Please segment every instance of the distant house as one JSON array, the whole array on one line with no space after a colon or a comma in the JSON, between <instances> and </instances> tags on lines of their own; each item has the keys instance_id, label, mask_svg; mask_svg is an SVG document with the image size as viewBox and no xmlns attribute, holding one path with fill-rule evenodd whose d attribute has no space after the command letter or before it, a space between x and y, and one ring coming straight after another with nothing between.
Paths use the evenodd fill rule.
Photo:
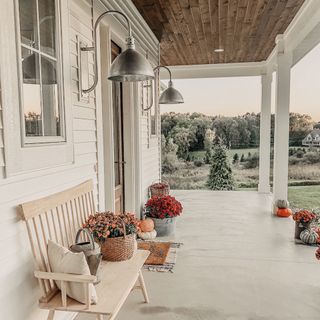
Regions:
<instances>
[{"instance_id":1,"label":"distant house","mask_svg":"<svg viewBox=\"0 0 320 320\"><path fill-rule=\"evenodd\" d=\"M302 141L302 145L305 146L312 147L310 146L320 147L320 129L318 128L314 128Z\"/></svg>"}]
</instances>

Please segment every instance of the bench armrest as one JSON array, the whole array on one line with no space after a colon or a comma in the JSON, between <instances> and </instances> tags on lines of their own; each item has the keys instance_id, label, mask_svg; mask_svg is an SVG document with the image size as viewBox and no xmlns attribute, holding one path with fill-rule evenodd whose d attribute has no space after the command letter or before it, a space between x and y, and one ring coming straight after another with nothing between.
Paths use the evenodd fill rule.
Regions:
<instances>
[{"instance_id":1,"label":"bench armrest","mask_svg":"<svg viewBox=\"0 0 320 320\"><path fill-rule=\"evenodd\" d=\"M41 279L51 280L60 281L72 282L89 283L94 283L96 280L96 276L90 275L66 274L68 273L57 273L49 272L35 271L34 274L36 278Z\"/></svg>"}]
</instances>

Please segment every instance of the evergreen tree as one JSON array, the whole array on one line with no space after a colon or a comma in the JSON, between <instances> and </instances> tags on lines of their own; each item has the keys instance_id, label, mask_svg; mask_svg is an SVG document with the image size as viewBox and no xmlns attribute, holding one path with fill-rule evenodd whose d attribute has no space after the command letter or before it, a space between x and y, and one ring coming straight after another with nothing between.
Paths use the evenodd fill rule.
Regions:
<instances>
[{"instance_id":1,"label":"evergreen tree","mask_svg":"<svg viewBox=\"0 0 320 320\"><path fill-rule=\"evenodd\" d=\"M244 154L242 154L240 160L240 162L244 162L245 160Z\"/></svg>"},{"instance_id":2,"label":"evergreen tree","mask_svg":"<svg viewBox=\"0 0 320 320\"><path fill-rule=\"evenodd\" d=\"M233 164L235 164L239 162L239 157L238 153L235 153L233 157Z\"/></svg>"},{"instance_id":3,"label":"evergreen tree","mask_svg":"<svg viewBox=\"0 0 320 320\"><path fill-rule=\"evenodd\" d=\"M211 163L212 153L212 148L208 149L207 149L205 153L204 161L206 164L210 164Z\"/></svg>"},{"instance_id":4,"label":"evergreen tree","mask_svg":"<svg viewBox=\"0 0 320 320\"><path fill-rule=\"evenodd\" d=\"M211 166L209 175L207 183L208 188L212 190L234 190L234 182L231 168L228 162L227 154L226 149L221 143L217 143L213 148L213 151L211 159Z\"/></svg>"}]
</instances>

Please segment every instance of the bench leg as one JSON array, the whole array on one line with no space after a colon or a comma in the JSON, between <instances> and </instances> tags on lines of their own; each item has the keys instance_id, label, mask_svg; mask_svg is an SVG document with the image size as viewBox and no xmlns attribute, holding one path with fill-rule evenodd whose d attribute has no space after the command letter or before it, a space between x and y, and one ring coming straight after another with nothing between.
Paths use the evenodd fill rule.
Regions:
<instances>
[{"instance_id":1,"label":"bench leg","mask_svg":"<svg viewBox=\"0 0 320 320\"><path fill-rule=\"evenodd\" d=\"M55 310L49 310L49 312L47 320L53 320L54 318Z\"/></svg>"},{"instance_id":2,"label":"bench leg","mask_svg":"<svg viewBox=\"0 0 320 320\"><path fill-rule=\"evenodd\" d=\"M146 303L149 303L149 299L145 284L143 276L141 270L139 272L139 281L143 295Z\"/></svg>"},{"instance_id":3,"label":"bench leg","mask_svg":"<svg viewBox=\"0 0 320 320\"><path fill-rule=\"evenodd\" d=\"M96 315L96 320L103 320L103 315L99 314Z\"/></svg>"}]
</instances>

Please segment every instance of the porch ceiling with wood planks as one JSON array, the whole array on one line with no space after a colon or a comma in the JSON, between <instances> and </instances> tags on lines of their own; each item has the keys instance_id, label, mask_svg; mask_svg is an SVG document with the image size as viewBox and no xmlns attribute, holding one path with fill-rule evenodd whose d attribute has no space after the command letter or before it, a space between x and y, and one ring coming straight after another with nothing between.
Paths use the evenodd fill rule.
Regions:
<instances>
[{"instance_id":1,"label":"porch ceiling with wood planks","mask_svg":"<svg viewBox=\"0 0 320 320\"><path fill-rule=\"evenodd\" d=\"M274 48L276 36L283 33L295 16L305 0L133 0L133 2L159 40L161 52L161 63L165 65L188 65L222 63L255 62L266 60ZM214 49L224 49L223 53L215 53Z\"/></svg>"}]
</instances>

